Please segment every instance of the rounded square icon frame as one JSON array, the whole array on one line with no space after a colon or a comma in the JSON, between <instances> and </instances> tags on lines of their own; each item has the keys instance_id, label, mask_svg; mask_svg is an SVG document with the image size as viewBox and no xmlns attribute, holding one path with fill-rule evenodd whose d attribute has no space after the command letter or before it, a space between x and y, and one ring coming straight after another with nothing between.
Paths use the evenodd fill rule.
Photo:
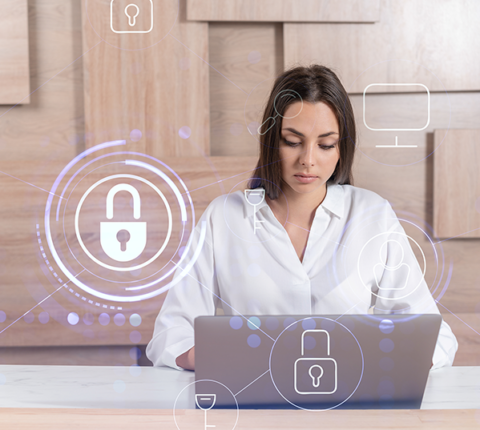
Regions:
<instances>
[{"instance_id":1,"label":"rounded square icon frame","mask_svg":"<svg viewBox=\"0 0 480 430\"><path fill-rule=\"evenodd\" d=\"M337 391L338 383L338 372L337 363L335 359L329 357L321 358L314 359L306 357L301 357L295 361L294 366L294 388L296 392L301 395L308 395L312 394L317 395L327 395L335 393ZM297 390L297 384L298 380L297 373L297 363L303 361L311 361L315 360L323 362L330 361L328 362L333 362L335 371L334 376L335 386L332 391L311 391L313 392L305 391L305 392Z\"/></svg>"},{"instance_id":2,"label":"rounded square icon frame","mask_svg":"<svg viewBox=\"0 0 480 430\"><path fill-rule=\"evenodd\" d=\"M417 83L374 83L368 85L363 92L363 120L364 124L369 130L376 131L421 131L427 128L430 122L430 93L429 89L425 85ZM427 122L424 127L420 128L372 128L367 125L365 115L365 98L367 90L373 86L419 86L425 89L427 93L427 98L428 104L427 111L428 115Z\"/></svg>"},{"instance_id":3,"label":"rounded square icon frame","mask_svg":"<svg viewBox=\"0 0 480 430\"><path fill-rule=\"evenodd\" d=\"M111 29L114 33L121 34L144 34L149 33L153 30L154 24L154 9L153 0L148 0L150 1L151 9L151 25L149 30L143 31L118 31L113 28L113 5L115 1L116 0L111 0L110 7L110 25Z\"/></svg>"}]
</instances>

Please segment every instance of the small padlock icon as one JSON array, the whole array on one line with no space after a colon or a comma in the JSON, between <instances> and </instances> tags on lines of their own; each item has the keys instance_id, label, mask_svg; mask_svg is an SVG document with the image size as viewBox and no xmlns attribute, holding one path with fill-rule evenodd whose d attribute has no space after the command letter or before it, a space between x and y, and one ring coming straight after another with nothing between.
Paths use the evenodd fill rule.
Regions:
<instances>
[{"instance_id":1,"label":"small padlock icon","mask_svg":"<svg viewBox=\"0 0 480 430\"><path fill-rule=\"evenodd\" d=\"M294 366L294 387L296 392L303 395L312 394L332 394L336 392L337 388L337 361L330 357L314 358L304 357L305 349L305 335L308 333L324 333L327 337L327 355L330 356L330 334L325 330L311 330L306 330L302 333L301 342L301 353L302 357L296 360Z\"/></svg>"},{"instance_id":2,"label":"small padlock icon","mask_svg":"<svg viewBox=\"0 0 480 430\"><path fill-rule=\"evenodd\" d=\"M146 222L101 222L100 229L100 242L103 249L108 256L113 259L120 262L125 262L133 260L141 255L146 245ZM135 220L140 218L141 204L139 192L132 186L128 184L117 184L108 193L106 201L106 215L107 219L113 219L114 196L121 191L127 191L133 196L133 212ZM129 236L126 241L120 242L118 235L123 229L128 233Z\"/></svg>"},{"instance_id":3,"label":"small padlock icon","mask_svg":"<svg viewBox=\"0 0 480 430\"><path fill-rule=\"evenodd\" d=\"M153 0L111 0L110 7L110 26L112 31L119 34L132 33L150 33L154 27L154 5Z\"/></svg>"}]
</instances>

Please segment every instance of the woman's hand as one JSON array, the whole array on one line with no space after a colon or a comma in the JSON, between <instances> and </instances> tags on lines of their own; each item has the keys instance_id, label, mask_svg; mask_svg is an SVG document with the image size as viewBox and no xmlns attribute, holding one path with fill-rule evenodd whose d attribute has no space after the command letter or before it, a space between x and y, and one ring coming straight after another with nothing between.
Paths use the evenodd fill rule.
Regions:
<instances>
[{"instance_id":1,"label":"woman's hand","mask_svg":"<svg viewBox=\"0 0 480 430\"><path fill-rule=\"evenodd\" d=\"M181 367L188 370L195 370L195 347L192 347L191 349L176 358L176 362L177 366Z\"/></svg>"}]
</instances>

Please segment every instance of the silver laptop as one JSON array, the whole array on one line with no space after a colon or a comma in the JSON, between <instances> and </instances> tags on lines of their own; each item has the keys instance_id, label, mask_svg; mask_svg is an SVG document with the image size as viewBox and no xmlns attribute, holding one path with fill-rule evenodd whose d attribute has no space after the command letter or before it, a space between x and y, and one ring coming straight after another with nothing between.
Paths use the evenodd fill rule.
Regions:
<instances>
[{"instance_id":1,"label":"silver laptop","mask_svg":"<svg viewBox=\"0 0 480 430\"><path fill-rule=\"evenodd\" d=\"M442 318L437 314L419 315L358 315L290 316L233 316L200 317L195 319L195 389L198 399L214 399L215 408L297 408L311 410L323 410L335 408L401 408L412 409L420 407Z\"/></svg>"}]
</instances>

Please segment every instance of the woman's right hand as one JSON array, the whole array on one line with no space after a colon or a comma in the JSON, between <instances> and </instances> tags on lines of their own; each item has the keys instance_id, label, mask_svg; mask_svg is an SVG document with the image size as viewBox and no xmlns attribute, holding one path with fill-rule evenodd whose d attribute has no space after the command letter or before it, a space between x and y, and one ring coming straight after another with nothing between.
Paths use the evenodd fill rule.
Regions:
<instances>
[{"instance_id":1,"label":"woman's right hand","mask_svg":"<svg viewBox=\"0 0 480 430\"><path fill-rule=\"evenodd\" d=\"M191 370L195 370L195 347L192 347L192 348L176 358L176 362L177 366L184 368L182 369Z\"/></svg>"}]
</instances>

